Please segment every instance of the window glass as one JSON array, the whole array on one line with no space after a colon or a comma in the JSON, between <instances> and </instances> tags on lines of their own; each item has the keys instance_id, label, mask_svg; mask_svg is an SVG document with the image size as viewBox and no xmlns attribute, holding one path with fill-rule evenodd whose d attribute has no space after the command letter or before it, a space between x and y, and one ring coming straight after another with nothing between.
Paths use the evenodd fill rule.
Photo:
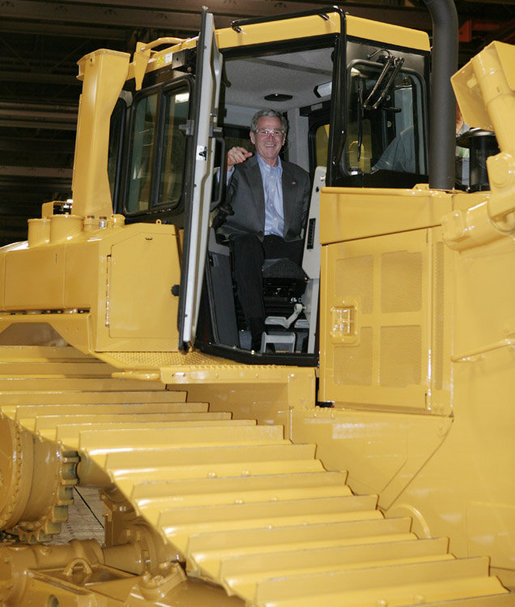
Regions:
<instances>
[{"instance_id":1,"label":"window glass","mask_svg":"<svg viewBox=\"0 0 515 607\"><path fill-rule=\"evenodd\" d=\"M154 143L156 135L157 101L157 93L140 98L136 103L133 116L132 133L132 147L130 160L129 183L128 193L126 201L126 208L129 213L145 211L149 209L152 187L152 169L154 149Z\"/></svg>"},{"instance_id":2,"label":"window glass","mask_svg":"<svg viewBox=\"0 0 515 607\"><path fill-rule=\"evenodd\" d=\"M165 104L165 119L163 141L163 155L161 164L158 201L159 205L177 206L181 196L182 190L185 161L186 136L181 127L185 125L188 117L189 93L187 87L183 87L169 92L164 96Z\"/></svg>"},{"instance_id":3,"label":"window glass","mask_svg":"<svg viewBox=\"0 0 515 607\"><path fill-rule=\"evenodd\" d=\"M350 71L350 92L348 134L346 148L346 164L350 173L372 173L382 170L416 174L426 174L425 142L422 109L422 87L417 75L409 71L389 69L385 63L355 62Z\"/></svg>"},{"instance_id":4,"label":"window glass","mask_svg":"<svg viewBox=\"0 0 515 607\"><path fill-rule=\"evenodd\" d=\"M108 158L108 176L110 187L111 197L115 205L115 196L118 184L117 182L119 171L119 166L124 123L125 119L126 104L120 97L116 104L111 117L110 128Z\"/></svg>"}]
</instances>

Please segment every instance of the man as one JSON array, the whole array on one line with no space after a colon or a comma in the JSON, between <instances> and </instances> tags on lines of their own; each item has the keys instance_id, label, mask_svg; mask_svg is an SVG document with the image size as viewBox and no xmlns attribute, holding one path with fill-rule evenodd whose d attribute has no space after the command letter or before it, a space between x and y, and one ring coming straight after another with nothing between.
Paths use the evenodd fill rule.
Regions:
<instances>
[{"instance_id":1,"label":"man","mask_svg":"<svg viewBox=\"0 0 515 607\"><path fill-rule=\"evenodd\" d=\"M265 259L287 258L300 265L302 258L304 229L307 217L310 197L310 181L308 173L296 165L279 159L279 154L286 140L287 121L280 113L273 110L261 110L256 113L251 121L250 138L256 149L255 155L241 147L231 148L227 154L227 168L230 179L225 208L231 209L219 231L229 239L233 251L234 274L238 297L252 335L252 349L260 350L265 317L261 270Z\"/></svg>"}]
</instances>

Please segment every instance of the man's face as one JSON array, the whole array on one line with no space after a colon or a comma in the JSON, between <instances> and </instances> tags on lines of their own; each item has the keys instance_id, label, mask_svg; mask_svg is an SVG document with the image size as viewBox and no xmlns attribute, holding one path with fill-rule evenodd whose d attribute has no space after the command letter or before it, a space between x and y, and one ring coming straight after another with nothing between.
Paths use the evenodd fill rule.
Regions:
<instances>
[{"instance_id":1,"label":"man's face","mask_svg":"<svg viewBox=\"0 0 515 607\"><path fill-rule=\"evenodd\" d=\"M265 162L272 166L276 165L279 154L285 140L285 135L281 132L282 128L281 119L274 117L265 117L258 118L257 125L258 132L255 133L251 131L250 136L251 141L255 146L257 152ZM278 131L276 135L261 133L263 129Z\"/></svg>"}]
</instances>

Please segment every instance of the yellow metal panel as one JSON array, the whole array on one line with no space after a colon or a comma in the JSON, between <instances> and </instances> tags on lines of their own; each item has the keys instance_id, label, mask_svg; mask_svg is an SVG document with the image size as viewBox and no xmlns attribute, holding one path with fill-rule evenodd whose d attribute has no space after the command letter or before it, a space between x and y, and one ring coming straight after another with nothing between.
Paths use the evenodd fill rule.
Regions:
<instances>
[{"instance_id":1,"label":"yellow metal panel","mask_svg":"<svg viewBox=\"0 0 515 607\"><path fill-rule=\"evenodd\" d=\"M69 361L71 362L28 362L22 363L6 361L0 361L0 375L8 375L12 376L18 374L38 375L42 372L56 376L64 376L68 375L88 377L110 376L114 369L93 359L88 363Z\"/></svg>"},{"instance_id":2,"label":"yellow metal panel","mask_svg":"<svg viewBox=\"0 0 515 607\"><path fill-rule=\"evenodd\" d=\"M98 391L102 390L111 391L123 390L146 391L150 387L164 390L164 386L158 382L152 382L146 383L136 380L124 380L109 378L67 378L49 376L44 378L30 377L0 377L0 391L19 391L26 392L27 390L48 391L76 390L77 391Z\"/></svg>"},{"instance_id":3,"label":"yellow metal panel","mask_svg":"<svg viewBox=\"0 0 515 607\"><path fill-rule=\"evenodd\" d=\"M320 243L325 244L339 242L371 236L393 233L438 225L443 214L451 211L453 199L448 193L437 191L430 191L423 185L410 190L393 189L355 188L323 188L320 197Z\"/></svg>"},{"instance_id":4,"label":"yellow metal panel","mask_svg":"<svg viewBox=\"0 0 515 607\"><path fill-rule=\"evenodd\" d=\"M243 26L240 34L231 28L221 29L216 32L218 47L223 48L245 46L270 42L308 38L315 36L338 33L340 29L340 16L335 13L329 13L329 20L324 20L317 16L305 17L273 21L261 24L252 24Z\"/></svg>"},{"instance_id":5,"label":"yellow metal panel","mask_svg":"<svg viewBox=\"0 0 515 607\"><path fill-rule=\"evenodd\" d=\"M406 48L426 51L430 51L429 37L426 32L419 31L378 21L370 20L350 15L346 15L346 19L347 35L387 44L398 46L405 46Z\"/></svg>"},{"instance_id":6,"label":"yellow metal panel","mask_svg":"<svg viewBox=\"0 0 515 607\"><path fill-rule=\"evenodd\" d=\"M327 22L318 16L303 17L242 26L243 31L239 33L229 28L217 31L217 43L220 48L258 44L274 41L289 40L338 33L340 29L340 16L336 13L329 13ZM388 44L392 44L422 50L429 51L429 40L426 33L406 28L346 15L345 19L347 35Z\"/></svg>"},{"instance_id":7,"label":"yellow metal panel","mask_svg":"<svg viewBox=\"0 0 515 607\"><path fill-rule=\"evenodd\" d=\"M281 442L276 444L266 444L257 446L252 444L234 445L221 445L206 447L178 447L170 445L158 450L150 448L142 452L137 450L132 452L124 453L113 452L109 454L106 466L110 468L115 476L123 476L124 472L136 472L140 469L156 469L160 467L173 466L177 467L209 464L216 465L228 463L238 465L246 462L259 461L273 461L306 460L314 458L314 445L285 443Z\"/></svg>"},{"instance_id":8,"label":"yellow metal panel","mask_svg":"<svg viewBox=\"0 0 515 607\"><path fill-rule=\"evenodd\" d=\"M92 216L101 217L109 217L113 211L108 177L106 169L107 163L110 117L127 75L130 56L126 53L102 49L84 56L79 62L80 76L83 81L83 89L79 102L79 109L72 188L74 201L73 212L82 217Z\"/></svg>"},{"instance_id":9,"label":"yellow metal panel","mask_svg":"<svg viewBox=\"0 0 515 607\"><path fill-rule=\"evenodd\" d=\"M108 412L109 406L104 408L105 413L76 414L66 415L62 413L28 418L24 412L17 416L17 420L26 427L30 427L34 431L43 433L47 430L65 426L75 426L79 428L106 427L107 425L115 427L120 426L126 427L130 424L143 426L160 422L195 422L199 424L203 421L221 420L230 419L231 415L229 412L224 413L220 412L148 412L143 410L132 412L128 411ZM59 429L56 433L61 436Z\"/></svg>"},{"instance_id":10,"label":"yellow metal panel","mask_svg":"<svg viewBox=\"0 0 515 607\"><path fill-rule=\"evenodd\" d=\"M165 447L170 444L183 445L191 444L206 445L223 443L264 444L283 440L283 428L279 426L249 426L240 428L236 434L229 425L225 429L219 428L198 428L142 430L134 432L133 430L104 430L93 432L83 432L80 437L80 448L85 450L92 456L104 458L110 450L129 451L151 447L156 448Z\"/></svg>"},{"instance_id":11,"label":"yellow metal panel","mask_svg":"<svg viewBox=\"0 0 515 607\"><path fill-rule=\"evenodd\" d=\"M379 518L343 522L332 524L323 523L293 527L274 527L221 532L209 532L192 536L188 545L188 555L200 563L213 560L217 561L224 557L234 557L241 555L265 553L272 549L276 551L289 550L299 546L304 549L380 542L385 541L388 537L392 542L416 538L410 531L410 520L406 518L402 519L387 519Z\"/></svg>"},{"instance_id":12,"label":"yellow metal panel","mask_svg":"<svg viewBox=\"0 0 515 607\"><path fill-rule=\"evenodd\" d=\"M386 511L403 491L417 476L431 457L445 442L453 424L452 418L362 410L343 407L331 409L317 409L313 412L297 410L293 412L293 439L297 442L313 439L317 445L317 455L327 469L337 469L351 461L348 483L356 493L374 492L379 494L379 504ZM420 521L415 519L414 532L425 537L432 535ZM441 469L440 473L443 481L446 473ZM455 479L450 486L457 485Z\"/></svg>"},{"instance_id":13,"label":"yellow metal panel","mask_svg":"<svg viewBox=\"0 0 515 607\"><path fill-rule=\"evenodd\" d=\"M263 580L301 576L313 577L330 569L332 575L345 570L359 569L365 565L369 568L385 566L399 566L410 563L440 561L446 561L452 559L450 555L441 553L441 548L445 543L438 540L428 540L420 541L412 540L408 542L389 542L385 544L376 544L317 551L296 552L295 555L279 554L274 559L272 555L261 555L256 558L239 560L227 566L223 563L220 575L230 587L248 600L252 600L256 593L256 588ZM320 586L320 599L323 603L323 585L316 581ZM287 561L291 568L284 568ZM309 592L314 593L312 587Z\"/></svg>"},{"instance_id":14,"label":"yellow metal panel","mask_svg":"<svg viewBox=\"0 0 515 607\"><path fill-rule=\"evenodd\" d=\"M172 285L180 283L178 250L169 235L149 235L139 234L134 237L113 245L110 256L109 304L108 319L110 337L126 339L137 338L171 340L176 336L175 322L178 306L178 298L171 293Z\"/></svg>"},{"instance_id":15,"label":"yellow metal panel","mask_svg":"<svg viewBox=\"0 0 515 607\"><path fill-rule=\"evenodd\" d=\"M5 310L15 310L22 306L22 310L64 309L64 286L65 254L62 246L48 246L32 250L28 249L9 252L5 254Z\"/></svg>"},{"instance_id":16,"label":"yellow metal panel","mask_svg":"<svg viewBox=\"0 0 515 607\"><path fill-rule=\"evenodd\" d=\"M116 469L109 469L112 476L125 495L129 496L133 494L135 484L146 482L149 474L153 474L153 479L157 482L162 482L170 479L209 478L218 478L234 476L245 477L252 475L264 475L276 473L291 474L321 472L323 468L319 460L312 459L278 460L261 461L245 460L239 462L191 465L175 466L151 466L147 469L142 468L138 470Z\"/></svg>"},{"instance_id":17,"label":"yellow metal panel","mask_svg":"<svg viewBox=\"0 0 515 607\"><path fill-rule=\"evenodd\" d=\"M66 247L65 251L66 257L66 275L64 289L64 307L68 309L81 308L87 309L94 308L94 303L97 299L96 290L99 284L99 268L98 259L100 252L100 243L94 239L89 240L91 241L75 243L71 246Z\"/></svg>"},{"instance_id":18,"label":"yellow metal panel","mask_svg":"<svg viewBox=\"0 0 515 607\"><path fill-rule=\"evenodd\" d=\"M196 509L175 510L161 513L158 523L163 533L184 553L190 535L210 531L229 531L241 529L264 528L271 526L293 526L305 524L332 523L380 518L380 513L374 509L374 496L319 499L258 504L246 504L235 506L214 506L202 514Z\"/></svg>"},{"instance_id":19,"label":"yellow metal panel","mask_svg":"<svg viewBox=\"0 0 515 607\"><path fill-rule=\"evenodd\" d=\"M106 228L90 232L83 231L69 239L56 243L0 253L0 257L5 257L5 292L9 294L5 301L4 310L21 312L16 317L2 315L0 322L5 328L14 323L48 323L71 344L85 351L106 350L117 351L177 351L177 336L176 321L178 300L171 293L172 285L180 283L180 268L175 230L173 226L152 224L124 226L109 222ZM28 311L44 312L49 309L57 314L24 314ZM66 216L55 215L52 219Z\"/></svg>"},{"instance_id":20,"label":"yellow metal panel","mask_svg":"<svg viewBox=\"0 0 515 607\"><path fill-rule=\"evenodd\" d=\"M166 509L165 505L183 507L189 505L202 506L219 504L244 503L286 499L342 496L351 494L345 483L345 476L338 473L327 473L323 471L292 474L286 474L278 467L273 473L261 475L236 475L232 477L212 476L208 478L170 479L163 482L145 482L135 485L131 496L140 507L156 507L160 502L162 508Z\"/></svg>"},{"instance_id":21,"label":"yellow metal panel","mask_svg":"<svg viewBox=\"0 0 515 607\"><path fill-rule=\"evenodd\" d=\"M488 578L488 563L486 559L454 560L445 559L440 561L392 566L385 565L350 571L339 571L309 576L293 576L273 578L258 585L255 602L260 605L268 605L272 600L274 605L289 606L298 605L307 606L317 602L330 605L364 605L383 601L388 605L412 604L414 596L421 596L420 602L429 602L436 599L459 597L466 578L477 594L491 594L495 581Z\"/></svg>"},{"instance_id":22,"label":"yellow metal panel","mask_svg":"<svg viewBox=\"0 0 515 607\"><path fill-rule=\"evenodd\" d=\"M322 400L343 403L360 403L425 410L426 396L431 379L429 351L431 340L431 251L427 231L422 230L332 245L324 248L322 255L323 275L321 291L324 304L321 309L321 388Z\"/></svg>"},{"instance_id":23,"label":"yellow metal panel","mask_svg":"<svg viewBox=\"0 0 515 607\"><path fill-rule=\"evenodd\" d=\"M91 392L86 391L73 393L59 392L37 392L16 393L6 392L0 393L0 404L26 406L36 414L38 410L41 414L54 414L64 411L83 413L89 410L97 410L98 405L109 405L109 411L151 411L155 412L164 411L207 411L208 403L185 403L186 393L159 389L152 391L139 390L141 391Z\"/></svg>"},{"instance_id":24,"label":"yellow metal panel","mask_svg":"<svg viewBox=\"0 0 515 607\"><path fill-rule=\"evenodd\" d=\"M502 140L509 147L509 135L512 131L513 125L513 96L508 94L506 87L515 92L515 53L514 46L500 42L494 41L455 74L451 78L463 117L467 124L473 127L479 127L486 130L498 130ZM506 85L502 86L500 82L492 82L499 77L505 78ZM491 101L499 96L492 108Z\"/></svg>"},{"instance_id":25,"label":"yellow metal panel","mask_svg":"<svg viewBox=\"0 0 515 607\"><path fill-rule=\"evenodd\" d=\"M146 434L177 429L181 429L186 433L188 429L195 428L210 435L219 426L218 432L231 431L231 426L254 426L255 422L251 420L201 420L195 421L165 421L156 425L155 421L143 422L127 422L123 421L117 422L79 423L59 424L53 428L42 428L40 432L41 436L58 441L77 450L78 444L82 443L82 436L97 432L101 434L106 432L123 434L127 437L132 435L132 441L135 445L139 433Z\"/></svg>"},{"instance_id":26,"label":"yellow metal panel","mask_svg":"<svg viewBox=\"0 0 515 607\"><path fill-rule=\"evenodd\" d=\"M175 227L155 224L142 224L114 230L110 238L103 243L103 254L100 260L99 295L95 328L96 341L94 347L95 351L177 351L178 337L176 323L178 300L171 293L172 285L180 283L180 268L175 231Z\"/></svg>"},{"instance_id":27,"label":"yellow metal panel","mask_svg":"<svg viewBox=\"0 0 515 607\"><path fill-rule=\"evenodd\" d=\"M60 372L59 378L43 372L44 350L6 349L6 370L39 374L20 375L14 380L0 379L7 385L38 386L32 400L26 391L19 391L20 402L46 402L51 391L41 391L42 387L74 390L57 396L62 405L7 405L5 411L26 425L47 428L55 426L70 446L81 449L78 471L81 480L105 486L114 483L126 496L127 502L106 492L106 504L113 500L108 516L107 541L116 544L115 555L106 547L105 560L130 569L139 544L151 566L159 567L152 554L163 550L163 563L177 554L185 558L189 575L201 577L246 599L249 605L332 605L409 604L445 600L458 606L464 597L488 597L482 607L489 605L491 595L502 599L504 591L495 578L488 578L486 560L456 561L445 551L446 540L419 541L411 532L408 518L387 520L376 507L376 496L353 496L345 484L345 473L325 472L320 459L314 459L314 445L294 445L283 439L283 429L277 426L261 426L247 420L229 421L225 412L216 413L217 422L206 419L205 404L177 402L185 393L166 392L161 384L107 379L108 366L93 364L91 357L59 356L58 349L48 350L49 372ZM444 435L449 420L427 416L298 407L298 389L286 390L296 369L266 370L256 368L247 377L248 388L261 376L284 403L276 405L276 411L297 403L291 410L292 432L302 442L302 422L318 442L317 453L325 457L338 442L323 439L314 429L334 430L338 424L356 433L362 427L361 443L339 429L342 443L369 445L369 454L378 461L388 458L388 450L376 440L382 433L365 435L377 417L380 426L405 424L391 433L392 442L403 440L409 457L400 463L401 479L387 479L384 494L402 495L402 481L410 487L416 486L415 470L428 468L427 450L434 452L438 434L429 436L423 447L420 437L444 422ZM40 590L55 586L67 590L58 596L64 601L78 593L90 603L90 591L124 600L130 590L132 599L139 593L137 578L129 578L130 584L77 584L74 577L63 584L65 564L48 572L33 572L37 576L50 576ZM198 386L203 379L216 378L217 366L206 359L204 368L186 368ZM242 391L235 390L236 400L244 393L245 369L237 365L222 366L225 383L232 376L238 378ZM385 311L397 315L405 300L387 297L380 300ZM123 390L129 404L124 405L119 395L86 391L98 387ZM340 450L328 467L340 469L342 461L350 459ZM119 539L127 533L135 540L127 549L119 548ZM405 440L408 419L418 431ZM58 454L62 452L62 445L43 441ZM234 408L239 416L250 407L246 403ZM305 371L299 385L305 385L313 370ZM157 546L165 534L170 542L163 548ZM407 300L421 302L415 291ZM36 489L45 497L46 483ZM27 434L30 444L43 444ZM141 406L138 391L128 387L140 386ZM30 503L36 509L40 496ZM148 587L158 580L151 576ZM98 375L88 373L96 367Z\"/></svg>"}]
</instances>

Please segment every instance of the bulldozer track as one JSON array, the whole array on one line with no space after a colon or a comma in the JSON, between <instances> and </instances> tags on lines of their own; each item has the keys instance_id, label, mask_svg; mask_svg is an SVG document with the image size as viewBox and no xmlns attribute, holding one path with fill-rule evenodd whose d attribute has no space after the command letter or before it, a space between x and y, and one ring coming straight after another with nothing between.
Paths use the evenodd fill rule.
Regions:
<instances>
[{"instance_id":1,"label":"bulldozer track","mask_svg":"<svg viewBox=\"0 0 515 607\"><path fill-rule=\"evenodd\" d=\"M65 357L56 349L41 355L41 349L4 349L0 369L0 402L3 420L11 420L19 431L29 432L35 441L46 441L67 458L76 453L82 464L87 463L119 489L137 513L172 546L190 578L199 578L218 585L244 601L246 605L284 607L378 605L506 606L515 604L515 600L490 573L486 557L459 559L449 553L446 538L419 539L412 532L409 518L386 519L378 509L376 496L354 495L346 483L345 471L326 471L316 456L316 445L295 444L284 438L283 427L230 418L230 413L210 412L208 403L188 402L186 391L166 389L162 384L110 378L112 367L75 354ZM55 517L58 499L46 516Z\"/></svg>"}]
</instances>

